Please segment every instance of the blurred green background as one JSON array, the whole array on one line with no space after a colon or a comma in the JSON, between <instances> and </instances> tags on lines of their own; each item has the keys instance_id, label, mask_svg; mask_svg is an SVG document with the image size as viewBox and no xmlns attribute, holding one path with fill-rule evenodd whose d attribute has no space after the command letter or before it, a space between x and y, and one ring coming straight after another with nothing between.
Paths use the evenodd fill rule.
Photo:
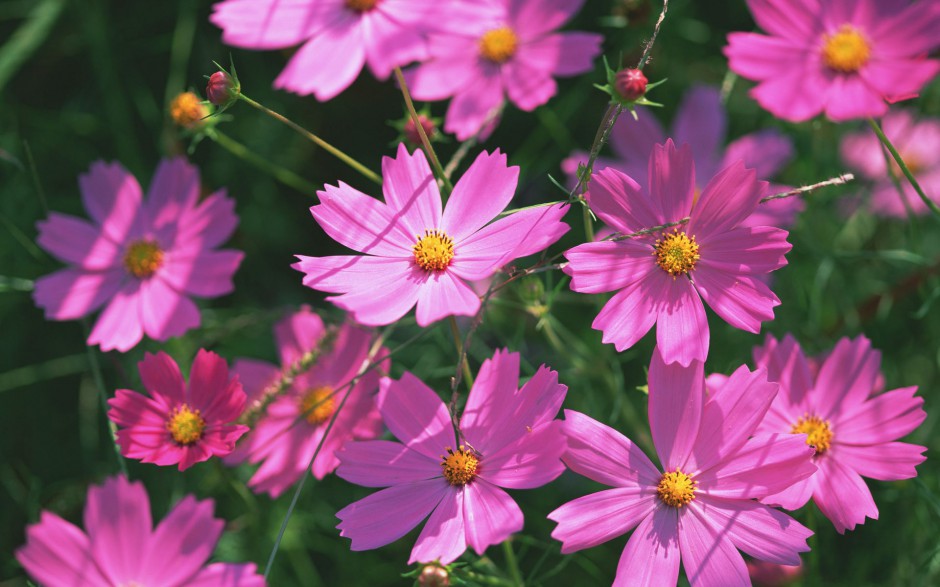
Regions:
<instances>
[{"instance_id":1,"label":"blurred green background","mask_svg":"<svg viewBox=\"0 0 940 587\"><path fill-rule=\"evenodd\" d=\"M161 157L187 152L188 145L166 116L168 100L186 88L202 92L213 61L234 60L246 94L304 126L377 171L382 155L393 155L396 132L387 122L403 117L402 97L393 84L363 74L353 86L328 104L271 89L288 53L254 52L222 46L219 30L208 22L211 1L3 0L0 9L0 385L0 586L25 585L25 575L11 554L24 540L24 529L45 508L79 524L87 486L118 472L89 359L100 362L106 390L140 388L136 365L146 351L166 350L187 370L198 347L211 348L230 360L242 356L275 360L272 323L299 304L310 303L334 321L340 316L289 267L294 254L323 255L341 253L307 213L315 195L288 188L206 139L192 154L207 191L225 187L236 201L241 223L229 246L247 252L232 295L200 302L204 327L161 345L147 339L128 354L87 352L82 322L47 322L30 298L31 281L61 266L35 245L36 225L51 210L83 216L76 179L97 159L121 161L146 187ZM828 351L840 337L866 334L883 353L887 389L918 384L929 419L907 440L928 446L928 458L914 481L869 483L882 515L841 537L813 506L795 515L816 530L806 562L805 585L923 585L940 583L940 467L931 457L940 446L936 435L940 320L934 304L940 295L940 232L931 216L910 223L841 212L841 200L868 194L865 182L813 193L791 234L790 264L776 274L774 288L783 303L765 330L779 336L792 331L809 354ZM547 362L569 387L567 404L617 428L649 448L645 396L640 392L653 343L652 336L619 355L589 326L602 300L570 292L560 271L520 281L494 299L470 350L472 371L499 346L522 352L524 376ZM417 533L376 551L353 553L335 529L335 511L371 492L333 477L306 483L271 574L271 585L406 585L407 557ZM510 107L483 149L501 148L522 171L516 206L563 198L547 177L562 178L558 163L574 149L588 149L605 108L606 96L591 86L603 78L599 59L594 74L560 81L558 96L531 114ZM130 476L146 483L157 520L185 493L216 499L216 514L229 522L215 560L266 562L293 491L274 501L245 489L251 468L226 469L216 459L183 472L129 461ZM650 80L669 79L650 96L665 106L655 114L669 122L685 89L692 83L722 84L728 69L721 51L727 32L755 28L743 1L717 3L673 0L646 72ZM511 492L526 513L526 528L514 543L528 585L609 584L627 537L563 558L545 515L564 502L601 487L568 472L556 482L537 490ZM777 127L794 139L797 157L776 179L794 185L813 183L846 171L838 156L838 138L856 125L836 125L821 119L799 126L775 120L745 95L750 83L738 79L729 96L730 139L761 128ZM292 131L242 104L219 127L234 139L319 186L341 180L379 197L376 187ZM603 32L607 59L634 64L660 10L658 1L591 0L568 28ZM409 369L444 393L457 361L447 324L442 322L393 360L393 376ZM710 313L712 342L707 371L731 373L764 338L734 329ZM940 85L935 81L910 107L935 116L940 110ZM482 573L504 576L503 552L494 546L483 561L468 555ZM551 253L584 241L580 209L573 208L567 219L574 228ZM418 333L412 318L395 332L390 347ZM436 145L446 162L458 145L453 141ZM446 103L434 103L432 113L442 117Z\"/></svg>"}]
</instances>

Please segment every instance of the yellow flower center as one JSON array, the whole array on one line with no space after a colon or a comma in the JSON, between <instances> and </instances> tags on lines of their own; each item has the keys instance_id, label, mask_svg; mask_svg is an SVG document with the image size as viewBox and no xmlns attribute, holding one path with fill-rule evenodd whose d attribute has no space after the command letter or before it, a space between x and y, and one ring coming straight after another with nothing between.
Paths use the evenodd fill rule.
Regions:
<instances>
[{"instance_id":1,"label":"yellow flower center","mask_svg":"<svg viewBox=\"0 0 940 587\"><path fill-rule=\"evenodd\" d=\"M666 505L678 508L680 508L694 500L696 488L699 482L694 481L690 476L677 469L676 471L664 473L657 487L657 492L658 496Z\"/></svg>"},{"instance_id":2,"label":"yellow flower center","mask_svg":"<svg viewBox=\"0 0 940 587\"><path fill-rule=\"evenodd\" d=\"M685 274L693 270L697 262L700 258L698 245L695 241L695 236L689 237L677 228L670 234L664 233L663 237L655 242L654 255L659 266L674 277Z\"/></svg>"},{"instance_id":3,"label":"yellow flower center","mask_svg":"<svg viewBox=\"0 0 940 587\"><path fill-rule=\"evenodd\" d=\"M442 271L449 266L454 256L454 244L452 239L443 232L436 230L426 230L424 236L420 236L413 248L414 257L417 265L426 271Z\"/></svg>"},{"instance_id":4,"label":"yellow flower center","mask_svg":"<svg viewBox=\"0 0 940 587\"><path fill-rule=\"evenodd\" d=\"M194 444L202 438L206 425L206 421L202 418L198 409L194 410L184 403L173 409L166 426L176 443L186 446Z\"/></svg>"},{"instance_id":5,"label":"yellow flower center","mask_svg":"<svg viewBox=\"0 0 940 587\"><path fill-rule=\"evenodd\" d=\"M141 240L132 243L128 248L123 259L124 265L128 272L139 278L147 278L154 274L162 265L164 261L164 252L154 240Z\"/></svg>"},{"instance_id":6,"label":"yellow flower center","mask_svg":"<svg viewBox=\"0 0 940 587\"><path fill-rule=\"evenodd\" d=\"M845 73L852 73L857 71L868 62L870 55L870 46L867 41L859 31L850 25L844 23L834 35L823 35L824 44L822 51L823 61L830 69Z\"/></svg>"},{"instance_id":7,"label":"yellow flower center","mask_svg":"<svg viewBox=\"0 0 940 587\"><path fill-rule=\"evenodd\" d=\"M817 416L810 416L807 414L798 419L791 429L791 433L805 433L807 436L806 443L816 449L816 454L821 454L827 451L830 447L833 435L831 430L829 420L825 421Z\"/></svg>"},{"instance_id":8,"label":"yellow flower center","mask_svg":"<svg viewBox=\"0 0 940 587\"><path fill-rule=\"evenodd\" d=\"M176 96L171 103L169 110L171 118L176 125L185 128L192 128L201 124L204 118L208 115L208 111L199 98L193 92L184 92Z\"/></svg>"},{"instance_id":9,"label":"yellow flower center","mask_svg":"<svg viewBox=\"0 0 940 587\"><path fill-rule=\"evenodd\" d=\"M313 425L317 425L327 421L333 414L335 407L333 396L334 390L328 386L322 386L307 391L303 396L300 403L301 411L307 422Z\"/></svg>"},{"instance_id":10,"label":"yellow flower center","mask_svg":"<svg viewBox=\"0 0 940 587\"><path fill-rule=\"evenodd\" d=\"M921 161L914 155L902 152L900 154L902 159L910 172L915 175L921 171L924 167ZM890 159L890 165L896 177L903 177L903 173L900 167L892 156Z\"/></svg>"},{"instance_id":11,"label":"yellow flower center","mask_svg":"<svg viewBox=\"0 0 940 587\"><path fill-rule=\"evenodd\" d=\"M366 12L372 10L378 4L379 0L345 0L346 7L357 12Z\"/></svg>"},{"instance_id":12,"label":"yellow flower center","mask_svg":"<svg viewBox=\"0 0 940 587\"><path fill-rule=\"evenodd\" d=\"M441 455L442 461L441 465L445 479L453 486L463 486L469 483L475 478L478 473L479 459L471 450L467 450L464 445L460 445L456 452L447 447L447 455Z\"/></svg>"},{"instance_id":13,"label":"yellow flower center","mask_svg":"<svg viewBox=\"0 0 940 587\"><path fill-rule=\"evenodd\" d=\"M514 55L517 49L518 40L513 30L508 27L503 27L488 31L481 37L479 42L481 55L488 60L498 64L504 63Z\"/></svg>"}]
</instances>

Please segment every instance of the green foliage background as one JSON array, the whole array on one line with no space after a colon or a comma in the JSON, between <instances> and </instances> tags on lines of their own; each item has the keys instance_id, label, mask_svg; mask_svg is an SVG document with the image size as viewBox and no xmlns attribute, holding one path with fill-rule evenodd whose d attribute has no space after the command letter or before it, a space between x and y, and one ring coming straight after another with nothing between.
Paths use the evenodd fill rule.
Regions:
<instances>
[{"instance_id":1,"label":"green foliage background","mask_svg":"<svg viewBox=\"0 0 940 587\"><path fill-rule=\"evenodd\" d=\"M326 237L306 211L316 198L284 186L207 140L192 154L208 191L227 186L242 221L229 246L247 252L232 295L202 303L203 328L162 345L147 340L127 354L87 352L82 322L47 322L30 298L31 281L61 266L35 245L36 225L51 210L83 216L76 179L95 159L120 160L146 187L161 157L186 152L187 145L167 119L166 104L179 90L204 88L204 76L233 55L245 92L378 170L381 156L393 154L396 133L386 122L403 117L402 98L392 83L378 83L368 73L331 103L272 90L271 83L286 61L287 53L243 51L222 46L219 30L209 23L210 1L5 0L0 9L0 371L0 586L24 585L25 575L11 554L24 540L24 529L45 508L79 524L87 486L118 472L89 359L100 362L107 393L122 387L140 389L136 366L145 351L167 350L187 369L198 347L211 348L226 357L276 358L271 325L298 304L312 304L334 321L340 316L289 267L295 253L326 255L343 251ZM940 467L936 464L938 376L940 233L935 217L907 222L843 213L841 201L870 193L863 181L814 193L791 234L790 264L775 275L775 290L783 303L765 330L779 336L791 331L810 354L828 351L841 336L867 335L881 352L888 389L918 384L929 418L908 440L928 446L928 458L914 481L869 483L882 515L841 537L812 505L796 516L817 531L806 557L805 585L923 585L940 582ZM560 271L521 281L494 300L470 351L473 370L499 346L521 351L526 377L542 363L551 365L570 388L566 404L620 429L649 450L646 397L641 391L653 343L651 336L619 355L589 326L602 300L572 293ZM416 533L380 550L354 554L335 529L335 511L371 491L332 477L305 486L271 574L271 585L406 585L401 575ZM559 162L574 148L588 149L604 110L606 96L591 87L603 78L599 63L594 74L561 81L558 96L532 114L509 107L501 124L483 148L501 148L522 171L516 206L563 198L546 175L561 177ZM216 514L229 522L215 558L265 564L292 493L273 501L245 489L250 468L226 469L215 459L184 472L129 462L130 476L146 483L157 520L185 493L216 499ZM669 78L651 97L665 104L659 118L670 121L685 89L692 83L722 84L728 68L721 51L727 32L755 28L743 2L673 1L646 73L651 80ZM514 543L528 585L607 584L612 580L625 537L576 555L561 557L545 515L560 504L600 487L570 473L538 490L512 492L526 513L526 529ZM799 126L775 120L745 95L750 83L738 79L728 99L731 137L774 126L794 138L797 157L777 179L793 185L813 183L846 171L838 158L838 137L856 127L817 120ZM220 128L250 149L319 185L341 180L379 197L376 187L283 126L240 104ZM659 2L591 0L569 28L602 31L608 59L634 63L660 9ZM446 322L395 357L393 376L409 369L445 393L457 359ZM764 338L736 330L710 314L712 345L707 371L731 373ZM479 573L505 578L503 551L494 546L483 561L468 555ZM935 82L909 107L935 116L940 110L940 84ZM581 212L575 206L567 218L574 228L552 252L583 242ZM411 319L396 331L392 341L402 342L419 331ZM458 146L452 142L437 145L445 162ZM445 103L435 103L432 112L443 116Z\"/></svg>"}]
</instances>

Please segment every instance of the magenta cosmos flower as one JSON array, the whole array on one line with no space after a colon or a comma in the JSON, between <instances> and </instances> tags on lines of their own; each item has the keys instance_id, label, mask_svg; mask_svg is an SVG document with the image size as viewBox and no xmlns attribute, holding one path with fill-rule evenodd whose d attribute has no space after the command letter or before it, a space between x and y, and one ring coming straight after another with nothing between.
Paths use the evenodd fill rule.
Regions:
<instances>
[{"instance_id":1,"label":"magenta cosmos flower","mask_svg":"<svg viewBox=\"0 0 940 587\"><path fill-rule=\"evenodd\" d=\"M767 369L770 380L780 382L780 391L759 428L760 433L782 432L805 433L807 444L816 448L814 461L818 468L815 475L783 491L763 498L764 502L792 510L804 506L811 497L840 534L864 522L866 516L877 520L878 510L862 476L885 481L916 477L915 466L924 461L925 447L895 441L914 430L925 418L922 398L914 397L917 387L908 387L881 393L880 355L865 337L841 339L829 355L822 360L815 374L797 342L789 334L781 342L769 336L763 346L754 350L756 364Z\"/></svg>"},{"instance_id":2,"label":"magenta cosmos flower","mask_svg":"<svg viewBox=\"0 0 940 587\"><path fill-rule=\"evenodd\" d=\"M444 23L447 30L431 36L429 61L408 72L408 83L414 96L421 100L440 100L453 97L446 115L445 130L463 141L481 131L491 114L503 103L505 96L520 109L530 111L547 102L558 90L554 77L574 76L591 70L593 60L600 53L601 35L581 32L554 32L581 8L585 0L465 0L462 7L456 5L448 22Z\"/></svg>"},{"instance_id":3,"label":"magenta cosmos flower","mask_svg":"<svg viewBox=\"0 0 940 587\"><path fill-rule=\"evenodd\" d=\"M328 186L318 194L321 202L310 210L325 232L343 245L368 255L356 256L307 257L298 255L294 268L306 274L303 283L311 288L340 295L326 298L347 311L361 324L376 326L394 323L417 304L416 322L423 327L449 315L474 315L480 307L480 298L466 282L487 279L508 261L541 251L561 237L569 227L561 221L569 206L562 204L519 211L489 224L511 201L518 181L519 167L507 167L505 154L482 152L457 183L443 212L440 193L422 150L410 155L402 143L395 159L383 158L384 204L341 182L338 187Z\"/></svg>"},{"instance_id":4,"label":"magenta cosmos flower","mask_svg":"<svg viewBox=\"0 0 940 587\"><path fill-rule=\"evenodd\" d=\"M940 201L940 118L925 118L918 121L909 111L893 110L883 118L882 129L897 149L908 168L915 176L927 195L936 201ZM842 160L875 183L869 208L875 213L887 216L902 218L907 216L907 206L888 175L883 146L870 128L844 136L841 145ZM900 178L907 202L913 212L920 215L928 213L928 208L905 178L896 163L892 159L891 166L896 177Z\"/></svg>"},{"instance_id":5,"label":"magenta cosmos flower","mask_svg":"<svg viewBox=\"0 0 940 587\"><path fill-rule=\"evenodd\" d=\"M559 524L551 535L562 542L562 554L596 546L636 528L628 541L619 562L614 585L676 585L681 561L692 587L749 585L748 571L738 549L755 558L788 565L800 564L799 553L810 550L805 541L812 532L781 512L755 501L811 475L815 469L803 438L782 434L753 434L777 392L777 385L767 382L764 370L750 371L743 365L733 374L721 393L706 398L702 363L697 361L686 367L665 364L656 349L649 369L649 417L653 443L664 469L660 471L638 447L620 433L580 413L566 409L563 430L569 443L563 459L570 470L613 488L570 501L547 516Z\"/></svg>"},{"instance_id":6,"label":"magenta cosmos flower","mask_svg":"<svg viewBox=\"0 0 940 587\"><path fill-rule=\"evenodd\" d=\"M83 203L93 222L57 213L38 224L38 243L55 257L72 266L35 281L34 301L45 310L46 319L60 320L78 319L105 305L88 339L88 345L100 344L102 350L130 350L145 335L162 342L200 325L200 312L190 297L216 297L233 291L232 277L244 255L239 251L213 250L230 237L238 222L233 203L221 189L199 203L200 183L198 170L182 158L161 161L144 202L138 181L117 163L96 162L79 180Z\"/></svg>"},{"instance_id":7,"label":"magenta cosmos flower","mask_svg":"<svg viewBox=\"0 0 940 587\"><path fill-rule=\"evenodd\" d=\"M757 333L762 322L773 318L773 308L781 302L758 277L783 266L790 247L785 230L771 227L747 227L740 224L752 214L768 184L756 180L756 173L738 161L722 170L706 184L699 198L695 197L695 170L689 145L676 149L671 140L653 148L649 161L649 189L642 188L635 180L614 169L608 168L593 176L588 199L593 211L612 228L625 234L691 217L687 224L632 239L583 243L564 253L570 262L562 270L572 277L571 289L585 293L599 293L618 290L593 321L593 328L603 331L603 341L614 344L618 352L633 345L657 323L657 343L665 361L678 362L687 367L692 361L705 361L709 346L709 333L702 297L721 318L738 328Z\"/></svg>"},{"instance_id":8,"label":"magenta cosmos flower","mask_svg":"<svg viewBox=\"0 0 940 587\"><path fill-rule=\"evenodd\" d=\"M909 3L876 0L747 0L755 22L770 35L739 32L730 34L724 51L732 71L759 84L749 93L766 109L777 117L796 122L804 121L823 112L833 121L882 116L887 110L887 102L913 97L940 70L940 62L926 59L926 54L940 45L940 4L928 1Z\"/></svg>"},{"instance_id":9,"label":"magenta cosmos flower","mask_svg":"<svg viewBox=\"0 0 940 587\"><path fill-rule=\"evenodd\" d=\"M296 376L285 393L270 404L250 433L226 459L226 463L235 464L247 461L261 465L247 484L256 492L266 492L276 498L302 476L325 434L329 422L344 397L349 394L311 468L312 474L320 480L340 464L334 453L346 440L375 438L382 432L382 421L373 401L380 375L376 369L370 370L354 385L349 385L368 358L372 336L368 331L346 324L341 327L312 368ZM238 360L233 367L245 388L250 401L260 400L271 384L276 382L285 370L298 363L306 353L319 349L327 330L320 318L306 307L282 320L274 328L282 368L265 362L248 359Z\"/></svg>"},{"instance_id":10,"label":"magenta cosmos flower","mask_svg":"<svg viewBox=\"0 0 940 587\"><path fill-rule=\"evenodd\" d=\"M123 456L163 466L178 464L180 471L214 456L224 456L233 451L236 441L249 430L247 426L230 424L239 418L245 408L246 396L237 377L230 378L227 362L215 353L200 349L192 365L188 384L184 381L176 362L163 351L155 355L147 353L138 366L142 382L150 397L128 389L118 389L114 398L109 400L109 418L122 428L117 431L116 438Z\"/></svg>"},{"instance_id":11,"label":"magenta cosmos flower","mask_svg":"<svg viewBox=\"0 0 940 587\"><path fill-rule=\"evenodd\" d=\"M758 179L768 180L777 173L793 158L792 140L773 128L748 134L725 145L727 129L727 114L721 102L719 89L708 86L695 86L686 92L680 104L669 134L678 145L686 143L691 147L696 174L696 193L700 193L709 179L736 161L741 160L746 167L755 169ZM610 138L610 143L615 154L614 158L599 157L594 164L595 172L609 167L625 173L645 188L649 158L654 146L666 142L667 136L662 126L647 108L637 108L637 119L627 115L620 116L614 126ZM805 205L799 196L774 200L757 206L752 214L741 222L740 226L790 226ZM588 152L576 151L562 163L562 169L569 176L572 186L576 182L579 163L585 164L588 160ZM778 193L789 190L787 186L770 184L769 193Z\"/></svg>"},{"instance_id":12,"label":"magenta cosmos flower","mask_svg":"<svg viewBox=\"0 0 940 587\"><path fill-rule=\"evenodd\" d=\"M446 17L450 0L228 0L215 4L210 20L223 30L222 40L227 44L248 49L283 49L301 45L273 85L303 95L313 94L321 101L329 100L351 85L366 63L379 80L387 79L395 67L427 58L426 34L434 29L441 13Z\"/></svg>"},{"instance_id":13,"label":"magenta cosmos flower","mask_svg":"<svg viewBox=\"0 0 940 587\"><path fill-rule=\"evenodd\" d=\"M90 487L84 511L84 531L51 512L43 511L39 522L26 529L27 543L16 551L16 558L33 578L46 587L73 587L79 585L90 587L135 586L190 587L263 587L266 581L257 574L254 564L215 563L206 565L223 531L224 521L213 517L213 500L198 501L189 495L176 504L155 529L152 522L148 495L140 482L129 483L124 477L112 477L99 486Z\"/></svg>"},{"instance_id":14,"label":"magenta cosmos flower","mask_svg":"<svg viewBox=\"0 0 940 587\"><path fill-rule=\"evenodd\" d=\"M512 498L500 488L525 489L542 486L559 476L565 470L560 458L565 446L558 421L554 419L564 399L567 387L558 383L557 374L544 365L520 390L518 386L520 354L497 350L492 359L484 362L467 400L460 423L461 438L457 439L446 404L422 382L407 371L399 381L383 379L377 403L388 428L401 443L379 440L349 443L338 453L341 463L336 474L354 484L385 488L338 511L340 535L351 538L353 551L374 549L401 538L431 514L412 551L409 563L438 561L445 565L457 559L470 546L481 556L489 545L499 543L523 528L523 514Z\"/></svg>"}]
</instances>

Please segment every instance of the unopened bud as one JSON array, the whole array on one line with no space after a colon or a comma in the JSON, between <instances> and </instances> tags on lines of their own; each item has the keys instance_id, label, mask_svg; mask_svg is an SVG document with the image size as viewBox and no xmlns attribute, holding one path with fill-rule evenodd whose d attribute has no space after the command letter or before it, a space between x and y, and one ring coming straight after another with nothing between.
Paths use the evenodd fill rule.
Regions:
<instances>
[{"instance_id":1,"label":"unopened bud","mask_svg":"<svg viewBox=\"0 0 940 587\"><path fill-rule=\"evenodd\" d=\"M217 106L222 106L226 105L238 97L240 91L235 82L229 74L223 71L217 71L210 76L206 90L206 94L209 102Z\"/></svg>"},{"instance_id":2,"label":"unopened bud","mask_svg":"<svg viewBox=\"0 0 940 587\"><path fill-rule=\"evenodd\" d=\"M421 587L449 587L450 583L448 571L445 568L435 564L430 564L423 568L418 578L418 585Z\"/></svg>"},{"instance_id":3,"label":"unopened bud","mask_svg":"<svg viewBox=\"0 0 940 587\"><path fill-rule=\"evenodd\" d=\"M405 122L403 130L405 137L410 143L417 146L422 144L421 137L413 118L409 117ZM434 122L423 114L418 114L417 118L429 141L433 139L436 133L436 126Z\"/></svg>"},{"instance_id":4,"label":"unopened bud","mask_svg":"<svg viewBox=\"0 0 940 587\"><path fill-rule=\"evenodd\" d=\"M648 80L644 74L639 69L623 69L616 74L615 83L615 89L625 100L634 101L640 98L646 93Z\"/></svg>"},{"instance_id":5,"label":"unopened bud","mask_svg":"<svg viewBox=\"0 0 940 587\"><path fill-rule=\"evenodd\" d=\"M186 129L192 129L201 125L209 113L207 108L202 102L198 96L191 92L183 92L176 96L170 104L169 111L171 118L176 125Z\"/></svg>"}]
</instances>

